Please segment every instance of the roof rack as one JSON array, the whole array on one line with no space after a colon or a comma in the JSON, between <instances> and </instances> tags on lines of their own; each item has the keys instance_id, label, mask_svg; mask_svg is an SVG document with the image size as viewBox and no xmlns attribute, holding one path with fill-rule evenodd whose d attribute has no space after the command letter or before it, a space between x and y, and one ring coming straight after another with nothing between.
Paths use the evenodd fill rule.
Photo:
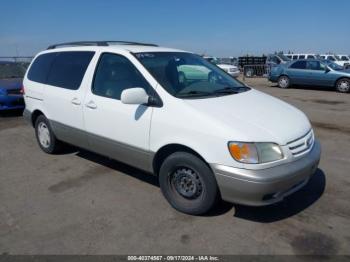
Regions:
<instances>
[{"instance_id":1,"label":"roof rack","mask_svg":"<svg viewBox=\"0 0 350 262\"><path fill-rule=\"evenodd\" d=\"M159 46L154 44L136 42L124 41L80 41L78 42L70 42L57 44L51 45L46 49L50 50L48 49L54 49L58 47L67 46L108 46L111 44L131 45L150 46Z\"/></svg>"}]
</instances>

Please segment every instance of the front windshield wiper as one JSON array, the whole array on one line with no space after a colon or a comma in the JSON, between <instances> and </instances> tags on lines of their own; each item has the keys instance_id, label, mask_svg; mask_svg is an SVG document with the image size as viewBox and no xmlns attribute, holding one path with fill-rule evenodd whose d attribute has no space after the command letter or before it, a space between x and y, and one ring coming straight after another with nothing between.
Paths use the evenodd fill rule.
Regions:
<instances>
[{"instance_id":1,"label":"front windshield wiper","mask_svg":"<svg viewBox=\"0 0 350 262\"><path fill-rule=\"evenodd\" d=\"M176 94L177 97L185 97L202 96L209 96L214 94L210 92L200 91L188 91L190 92L180 93Z\"/></svg>"},{"instance_id":2,"label":"front windshield wiper","mask_svg":"<svg viewBox=\"0 0 350 262\"><path fill-rule=\"evenodd\" d=\"M238 88L226 87L224 88L215 90L213 93L218 94L236 94L240 92L236 89Z\"/></svg>"}]
</instances>

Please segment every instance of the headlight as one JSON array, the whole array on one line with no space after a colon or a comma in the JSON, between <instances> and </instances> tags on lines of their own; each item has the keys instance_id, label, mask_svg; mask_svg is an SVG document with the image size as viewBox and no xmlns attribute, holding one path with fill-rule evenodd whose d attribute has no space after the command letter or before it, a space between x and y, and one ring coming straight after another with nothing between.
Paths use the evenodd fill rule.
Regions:
<instances>
[{"instance_id":1,"label":"headlight","mask_svg":"<svg viewBox=\"0 0 350 262\"><path fill-rule=\"evenodd\" d=\"M233 142L229 142L228 145L231 156L236 160L243 163L256 164L261 163L265 163L275 161L283 158L283 154L281 148L277 144L273 143L268 143L264 142L260 143L255 143Z\"/></svg>"}]
</instances>

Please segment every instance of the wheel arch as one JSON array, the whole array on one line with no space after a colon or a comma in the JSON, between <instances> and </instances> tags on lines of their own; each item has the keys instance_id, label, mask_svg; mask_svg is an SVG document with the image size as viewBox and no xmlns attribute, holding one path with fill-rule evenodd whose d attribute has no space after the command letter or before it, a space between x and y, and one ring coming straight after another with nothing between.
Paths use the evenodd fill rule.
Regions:
<instances>
[{"instance_id":1,"label":"wheel arch","mask_svg":"<svg viewBox=\"0 0 350 262\"><path fill-rule=\"evenodd\" d=\"M36 119L41 115L42 115L46 116L45 115L41 110L37 109L33 111L31 115L31 119L30 120L33 127L35 126Z\"/></svg>"},{"instance_id":2,"label":"wheel arch","mask_svg":"<svg viewBox=\"0 0 350 262\"><path fill-rule=\"evenodd\" d=\"M199 158L211 169L210 165L207 162L198 152L187 146L180 144L174 143L172 144L168 144L161 147L156 153L153 158L152 162L152 166L154 174L158 176L160 168L165 159L172 154L176 152L187 152L192 154L198 157Z\"/></svg>"},{"instance_id":3,"label":"wheel arch","mask_svg":"<svg viewBox=\"0 0 350 262\"><path fill-rule=\"evenodd\" d=\"M348 76L340 76L335 80L334 85L335 88L339 80L344 79L349 80L350 82L350 77Z\"/></svg>"}]
</instances>

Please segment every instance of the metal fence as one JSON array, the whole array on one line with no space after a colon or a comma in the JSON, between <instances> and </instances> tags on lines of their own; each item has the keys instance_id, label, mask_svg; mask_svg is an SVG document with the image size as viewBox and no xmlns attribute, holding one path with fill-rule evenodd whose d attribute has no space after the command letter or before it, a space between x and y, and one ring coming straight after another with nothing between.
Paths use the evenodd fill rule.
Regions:
<instances>
[{"instance_id":1,"label":"metal fence","mask_svg":"<svg viewBox=\"0 0 350 262\"><path fill-rule=\"evenodd\" d=\"M263 64L265 65L244 65L243 68L243 79L244 81L247 76L247 78L260 77L267 77L271 69L271 65L267 65Z\"/></svg>"}]
</instances>

